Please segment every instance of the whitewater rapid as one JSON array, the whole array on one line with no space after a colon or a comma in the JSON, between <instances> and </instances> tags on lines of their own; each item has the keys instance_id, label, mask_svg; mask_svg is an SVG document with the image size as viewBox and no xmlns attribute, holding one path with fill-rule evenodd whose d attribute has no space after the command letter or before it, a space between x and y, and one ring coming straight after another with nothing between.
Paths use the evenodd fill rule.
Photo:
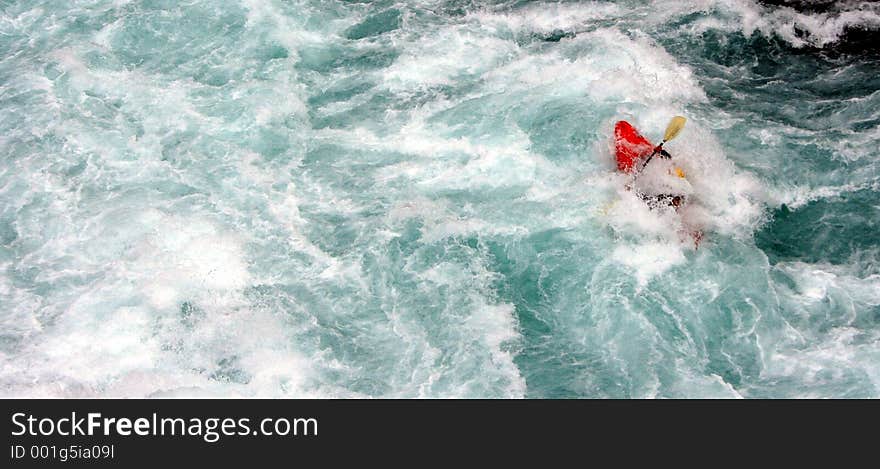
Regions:
<instances>
[{"instance_id":1,"label":"whitewater rapid","mask_svg":"<svg viewBox=\"0 0 880 469\"><path fill-rule=\"evenodd\" d=\"M685 2L338 2L264 0L171 2L77 0L62 4L7 2L0 17L0 394L11 396L522 397L875 397L880 395L880 271L878 257L878 56L872 51L837 53L849 28L880 29L877 6L853 2L822 13L775 7L744 0ZM681 213L650 209L624 188L627 178L614 170L611 138L614 121L626 119L655 141L672 115L688 116L686 130L666 146L693 185L694 199ZM687 234L697 228L706 235L697 248Z\"/></svg>"}]
</instances>

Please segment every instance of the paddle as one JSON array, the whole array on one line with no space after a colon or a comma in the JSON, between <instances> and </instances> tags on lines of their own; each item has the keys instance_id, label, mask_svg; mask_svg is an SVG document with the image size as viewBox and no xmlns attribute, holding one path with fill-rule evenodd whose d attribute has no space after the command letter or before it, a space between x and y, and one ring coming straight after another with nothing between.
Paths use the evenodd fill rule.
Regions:
<instances>
[{"instance_id":1,"label":"paddle","mask_svg":"<svg viewBox=\"0 0 880 469\"><path fill-rule=\"evenodd\" d=\"M651 155L648 157L639 170L640 173L656 153L658 153L662 150L662 146L668 141L676 137L682 130L686 122L686 118L681 116L675 116L670 121L666 129L663 140L653 151Z\"/></svg>"},{"instance_id":2,"label":"paddle","mask_svg":"<svg viewBox=\"0 0 880 469\"><path fill-rule=\"evenodd\" d=\"M680 133L684 126L686 122L686 118L681 116L674 116L670 121L665 132L663 142L659 145L662 146L666 142L676 137Z\"/></svg>"}]
</instances>

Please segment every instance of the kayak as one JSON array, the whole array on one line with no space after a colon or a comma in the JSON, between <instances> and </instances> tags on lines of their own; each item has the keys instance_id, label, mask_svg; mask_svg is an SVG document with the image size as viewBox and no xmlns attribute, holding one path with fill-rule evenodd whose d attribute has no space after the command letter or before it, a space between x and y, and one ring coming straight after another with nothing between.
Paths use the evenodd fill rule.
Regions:
<instances>
[{"instance_id":1,"label":"kayak","mask_svg":"<svg viewBox=\"0 0 880 469\"><path fill-rule=\"evenodd\" d=\"M658 201L672 198L674 194L680 197L689 197L693 192L693 188L686 179L683 170L667 159L660 158L655 160L646 168L638 167L639 164L644 164L645 159L653 153L655 146L627 121L617 121L614 127L614 137L615 155L618 171L625 173L632 173L637 170L640 174L638 179L634 179L627 185L627 189L633 188L651 207L654 200ZM699 230L686 230L685 233L689 233L693 240L695 248L698 248L703 238L703 233ZM669 128L664 142L675 136L676 132L671 134ZM677 212L679 207L676 203L675 209Z\"/></svg>"},{"instance_id":2,"label":"kayak","mask_svg":"<svg viewBox=\"0 0 880 469\"><path fill-rule=\"evenodd\" d=\"M614 131L615 141L615 150L617 166L619 171L627 173L632 172L638 160L646 156L650 155L654 148L650 141L643 136L627 121L618 121L615 125Z\"/></svg>"}]
</instances>

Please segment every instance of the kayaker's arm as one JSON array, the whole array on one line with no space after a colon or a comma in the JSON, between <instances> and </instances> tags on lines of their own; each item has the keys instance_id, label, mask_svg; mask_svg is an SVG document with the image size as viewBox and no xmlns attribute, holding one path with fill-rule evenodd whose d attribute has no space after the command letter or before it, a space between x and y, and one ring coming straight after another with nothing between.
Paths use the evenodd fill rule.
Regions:
<instances>
[{"instance_id":1,"label":"kayaker's arm","mask_svg":"<svg viewBox=\"0 0 880 469\"><path fill-rule=\"evenodd\" d=\"M664 142L657 146L652 152L642 165L637 173L639 173L644 169L654 156L659 153L661 157L669 159L672 156L662 148Z\"/></svg>"}]
</instances>

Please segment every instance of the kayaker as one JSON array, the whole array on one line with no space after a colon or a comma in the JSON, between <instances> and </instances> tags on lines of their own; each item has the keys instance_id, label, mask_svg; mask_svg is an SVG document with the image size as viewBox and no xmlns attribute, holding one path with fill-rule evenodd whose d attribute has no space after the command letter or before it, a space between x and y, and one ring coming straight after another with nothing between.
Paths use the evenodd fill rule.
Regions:
<instances>
[{"instance_id":1,"label":"kayaker","mask_svg":"<svg viewBox=\"0 0 880 469\"><path fill-rule=\"evenodd\" d=\"M658 191L653 191L649 189L662 189L657 184L653 184L638 191L639 196L652 208L666 205L674 207L676 210L684 203L686 196L683 194L669 193L662 190ZM638 170L640 176L656 154L663 159L671 162L672 155L663 148L661 143L652 152ZM665 171L668 176L677 176L677 178L684 179L684 172L681 168L672 166L670 162L662 166L670 166ZM662 184L662 186L669 186L669 184ZM661 179L666 181L666 177Z\"/></svg>"}]
</instances>

